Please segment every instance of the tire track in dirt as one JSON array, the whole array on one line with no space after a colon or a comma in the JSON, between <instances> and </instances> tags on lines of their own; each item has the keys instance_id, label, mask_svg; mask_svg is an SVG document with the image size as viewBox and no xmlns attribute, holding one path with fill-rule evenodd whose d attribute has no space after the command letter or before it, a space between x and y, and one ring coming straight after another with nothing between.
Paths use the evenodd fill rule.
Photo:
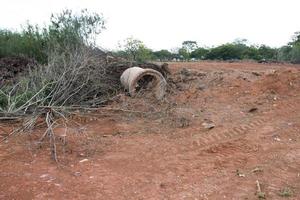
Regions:
<instances>
[{"instance_id":1,"label":"tire track in dirt","mask_svg":"<svg viewBox=\"0 0 300 200\"><path fill-rule=\"evenodd\" d=\"M210 145L217 144L220 142L228 142L237 138L240 137L244 136L254 130L255 128L264 124L266 124L271 120L265 115L270 114L276 115L276 113L280 112L280 115L288 115L291 117L300 110L300 99L294 99L293 103L287 103L283 106L282 106L278 109L274 109L267 113L254 119L252 122L243 124L239 126L234 127L226 131L222 132L215 132L208 135L202 136L204 135L197 135L198 138L193 140L192 144L195 146L206 148L210 146ZM279 127L275 127L276 130Z\"/></svg>"},{"instance_id":2,"label":"tire track in dirt","mask_svg":"<svg viewBox=\"0 0 300 200\"><path fill-rule=\"evenodd\" d=\"M200 155L204 155L201 159L211 163L215 163L215 167L222 169L233 167L243 169L249 155L257 154L259 150L259 146L256 146L255 144L243 139L243 136L253 133L256 126L267 125L274 125L274 130L271 131L273 132L283 131L295 133L299 137L298 133L300 133L298 127L291 127L281 126L277 123L284 121L286 123L291 119L296 119L300 117L300 100L295 98L293 103L287 102L282 102L279 108L275 108L254 119L249 123L247 123L234 127L227 131L212 134L203 138L200 142L196 141L197 149L193 148L189 153L191 158ZM294 148L290 146L290 150L279 148L276 152L274 159L262 159L260 165L264 166L264 176L260 177L265 185L265 190L269 195L271 197L276 197L281 189L286 187L293 188L295 192L292 196L297 196L300 185L298 180L299 174L299 163L297 155L300 155L300 150L294 142ZM251 184L256 177L252 177L241 187L245 188L247 184ZM238 191L248 197L249 194L246 189L245 191ZM276 124L269 116L275 116ZM273 147L274 149L278 146L278 142L275 142ZM286 140L281 140L282 144L288 142L287 137ZM276 117L279 113L281 116ZM239 157L235 156L239 153ZM267 179L263 177L271 177Z\"/></svg>"}]
</instances>

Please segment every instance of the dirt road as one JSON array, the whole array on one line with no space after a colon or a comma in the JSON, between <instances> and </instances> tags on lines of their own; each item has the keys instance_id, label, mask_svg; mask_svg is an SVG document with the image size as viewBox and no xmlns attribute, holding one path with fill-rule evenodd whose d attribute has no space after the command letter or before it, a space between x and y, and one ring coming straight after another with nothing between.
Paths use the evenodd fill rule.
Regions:
<instances>
[{"instance_id":1,"label":"dirt road","mask_svg":"<svg viewBox=\"0 0 300 200\"><path fill-rule=\"evenodd\" d=\"M40 149L36 139L44 131L44 127L37 128L34 133L11 138L8 142L0 144L0 199L151 199L258 199L264 197L268 199L300 199L300 66L272 64L211 62L200 62L198 63L171 63L170 67L173 73L169 82L170 86L165 102L160 102L139 98L133 99L124 95L110 105L111 111L100 111L80 117L75 115L70 121L75 121L78 125L56 128L57 135L67 134L67 144L58 143L59 164L57 164L50 159L50 152L46 143ZM3 136L17 124L4 124L0 125L0 137ZM261 188L261 192L257 193L257 180Z\"/></svg>"}]
</instances>

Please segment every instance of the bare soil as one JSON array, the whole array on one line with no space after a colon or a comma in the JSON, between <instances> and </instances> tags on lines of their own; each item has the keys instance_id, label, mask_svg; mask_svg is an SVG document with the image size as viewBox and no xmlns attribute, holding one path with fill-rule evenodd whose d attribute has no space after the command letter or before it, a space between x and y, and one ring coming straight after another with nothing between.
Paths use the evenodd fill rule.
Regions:
<instances>
[{"instance_id":1,"label":"bare soil","mask_svg":"<svg viewBox=\"0 0 300 200\"><path fill-rule=\"evenodd\" d=\"M256 182L259 182L261 189L260 198L273 199L300 199L300 65L214 62L191 62L189 63L169 63L172 74L169 80L169 92L164 102L157 102L150 98L146 99L142 97L132 98L122 95L104 109L84 114L79 113L70 118L70 125L57 127L55 133L66 140L57 141L59 163L50 160L50 152L47 143L40 145L36 142L45 129L44 125L39 126L31 133L25 133L0 144L0 199L172 199L259 199ZM0 139L17 127L19 123L9 123L0 123Z\"/></svg>"}]
</instances>

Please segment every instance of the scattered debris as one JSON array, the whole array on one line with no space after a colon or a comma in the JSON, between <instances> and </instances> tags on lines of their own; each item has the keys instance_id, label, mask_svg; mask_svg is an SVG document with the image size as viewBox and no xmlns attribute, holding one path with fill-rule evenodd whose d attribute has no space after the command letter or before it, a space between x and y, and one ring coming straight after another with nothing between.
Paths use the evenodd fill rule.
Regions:
<instances>
[{"instance_id":1,"label":"scattered debris","mask_svg":"<svg viewBox=\"0 0 300 200\"><path fill-rule=\"evenodd\" d=\"M250 113L251 113L255 112L259 109L255 107L251 108L247 111Z\"/></svg>"},{"instance_id":2,"label":"scattered debris","mask_svg":"<svg viewBox=\"0 0 300 200\"><path fill-rule=\"evenodd\" d=\"M199 84L197 87L198 90L203 90L207 87L203 84Z\"/></svg>"},{"instance_id":3,"label":"scattered debris","mask_svg":"<svg viewBox=\"0 0 300 200\"><path fill-rule=\"evenodd\" d=\"M258 72L252 72L253 75L257 76L261 76L262 75Z\"/></svg>"},{"instance_id":4,"label":"scattered debris","mask_svg":"<svg viewBox=\"0 0 300 200\"><path fill-rule=\"evenodd\" d=\"M208 120L206 120L206 121L202 123L202 125L204 128L209 130L214 128L215 126L215 125L212 121Z\"/></svg>"},{"instance_id":5,"label":"scattered debris","mask_svg":"<svg viewBox=\"0 0 300 200\"><path fill-rule=\"evenodd\" d=\"M245 174L240 172L238 168L236 171L237 176L241 177L245 177Z\"/></svg>"},{"instance_id":6,"label":"scattered debris","mask_svg":"<svg viewBox=\"0 0 300 200\"><path fill-rule=\"evenodd\" d=\"M190 124L190 120L184 117L181 117L179 120L179 126L182 128L188 127Z\"/></svg>"},{"instance_id":7,"label":"scattered debris","mask_svg":"<svg viewBox=\"0 0 300 200\"><path fill-rule=\"evenodd\" d=\"M73 175L77 177L82 175L81 174L80 172L79 172L74 172Z\"/></svg>"},{"instance_id":8,"label":"scattered debris","mask_svg":"<svg viewBox=\"0 0 300 200\"><path fill-rule=\"evenodd\" d=\"M291 188L287 187L286 187L282 189L281 189L279 193L279 196L284 197L291 197L293 194L293 192Z\"/></svg>"},{"instance_id":9,"label":"scattered debris","mask_svg":"<svg viewBox=\"0 0 300 200\"><path fill-rule=\"evenodd\" d=\"M44 174L39 177L41 178L45 178L49 176L49 174Z\"/></svg>"},{"instance_id":10,"label":"scattered debris","mask_svg":"<svg viewBox=\"0 0 300 200\"><path fill-rule=\"evenodd\" d=\"M280 142L282 140L277 136L273 138L275 139L273 140Z\"/></svg>"},{"instance_id":11,"label":"scattered debris","mask_svg":"<svg viewBox=\"0 0 300 200\"><path fill-rule=\"evenodd\" d=\"M182 82L186 82L198 79L206 76L208 74L201 72L197 71L188 69L186 68L181 69L178 73L175 74L179 75L180 81Z\"/></svg>"},{"instance_id":12,"label":"scattered debris","mask_svg":"<svg viewBox=\"0 0 300 200\"><path fill-rule=\"evenodd\" d=\"M254 173L258 172L262 172L264 170L260 167L256 167L251 171Z\"/></svg>"},{"instance_id":13,"label":"scattered debris","mask_svg":"<svg viewBox=\"0 0 300 200\"><path fill-rule=\"evenodd\" d=\"M81 163L89 161L87 160L89 159L85 159L78 161Z\"/></svg>"},{"instance_id":14,"label":"scattered debris","mask_svg":"<svg viewBox=\"0 0 300 200\"><path fill-rule=\"evenodd\" d=\"M258 180L256 180L256 183L257 189L256 193L259 199L263 199L267 198L265 197L265 193L263 191L262 193L261 186Z\"/></svg>"}]
</instances>

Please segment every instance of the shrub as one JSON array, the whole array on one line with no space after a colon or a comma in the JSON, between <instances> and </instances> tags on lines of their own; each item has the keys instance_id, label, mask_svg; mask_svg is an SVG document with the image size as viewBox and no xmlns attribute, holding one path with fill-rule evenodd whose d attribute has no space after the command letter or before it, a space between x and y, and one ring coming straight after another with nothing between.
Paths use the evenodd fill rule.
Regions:
<instances>
[{"instance_id":1,"label":"shrub","mask_svg":"<svg viewBox=\"0 0 300 200\"><path fill-rule=\"evenodd\" d=\"M21 41L26 39L26 44L15 45L16 48L11 50L11 54L22 52L15 50L22 46L21 50L34 46L33 44L43 41L46 45L41 47L37 45L39 49L45 50L46 53L47 65L42 65L31 70L27 76L22 78L14 85L10 85L0 86L0 113L15 114L20 114L26 112L32 105L36 109L40 106L56 106L71 105L83 103L101 92L104 93L110 89L109 85L103 84L106 79L103 64L95 58L93 47L95 38L94 35L100 32L104 27L104 20L97 14L91 14L84 10L78 15L73 14L68 10L56 16L51 16L51 24L48 30L44 29L42 33L32 27L27 28L27 32L17 33L8 32L9 39L22 37ZM26 56L31 56L30 51Z\"/></svg>"},{"instance_id":2,"label":"shrub","mask_svg":"<svg viewBox=\"0 0 300 200\"><path fill-rule=\"evenodd\" d=\"M155 59L164 60L170 60L172 57L172 53L167 50L159 50L161 51L157 51L153 52L153 55Z\"/></svg>"},{"instance_id":3,"label":"shrub","mask_svg":"<svg viewBox=\"0 0 300 200\"><path fill-rule=\"evenodd\" d=\"M207 59L216 59L225 60L236 59L240 59L242 58L242 54L240 50L237 45L228 43L217 47L216 48L212 48L207 54Z\"/></svg>"},{"instance_id":4,"label":"shrub","mask_svg":"<svg viewBox=\"0 0 300 200\"><path fill-rule=\"evenodd\" d=\"M277 50L273 48L269 47L265 45L261 45L258 49L258 52L261 59L269 60L273 60L276 59L277 55Z\"/></svg>"},{"instance_id":5,"label":"shrub","mask_svg":"<svg viewBox=\"0 0 300 200\"><path fill-rule=\"evenodd\" d=\"M207 55L209 51L208 49L202 48L197 48L197 49L191 52L190 57L193 58L202 59L206 59Z\"/></svg>"},{"instance_id":6,"label":"shrub","mask_svg":"<svg viewBox=\"0 0 300 200\"><path fill-rule=\"evenodd\" d=\"M0 30L0 57L17 56L22 56L30 58L33 58L38 61L42 63L45 63L47 59L46 44L46 40L45 35L41 32L37 26L27 25L20 33L18 32L14 32L7 30Z\"/></svg>"},{"instance_id":7,"label":"shrub","mask_svg":"<svg viewBox=\"0 0 300 200\"><path fill-rule=\"evenodd\" d=\"M299 64L300 62L300 44L296 44L298 45L294 45L292 48L291 53L290 51L291 57L291 62L297 64Z\"/></svg>"},{"instance_id":8,"label":"shrub","mask_svg":"<svg viewBox=\"0 0 300 200\"><path fill-rule=\"evenodd\" d=\"M94 46L95 42L95 38L96 34L100 33L103 28L104 30L104 20L102 16L96 13L90 13L85 9L78 14L74 14L71 10L64 10L61 14L52 15L50 19L50 24L48 27L42 28L28 24L24 27L23 27L21 32L15 32L8 30L0 30L0 57L15 56L22 56L34 59L41 63L47 63L49 52L56 51L64 52L74 50L82 45Z\"/></svg>"}]
</instances>

